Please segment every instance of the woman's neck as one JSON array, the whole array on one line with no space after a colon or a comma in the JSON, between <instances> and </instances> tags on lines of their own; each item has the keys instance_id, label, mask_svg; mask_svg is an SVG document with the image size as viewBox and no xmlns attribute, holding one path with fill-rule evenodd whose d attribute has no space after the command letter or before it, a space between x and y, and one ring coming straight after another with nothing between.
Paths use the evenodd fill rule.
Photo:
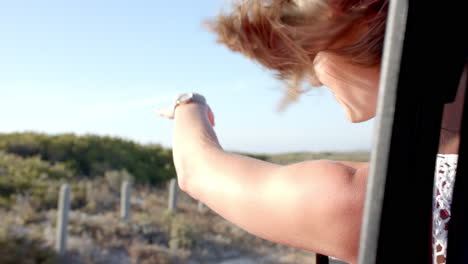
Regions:
<instances>
[{"instance_id":1,"label":"woman's neck","mask_svg":"<svg viewBox=\"0 0 468 264\"><path fill-rule=\"evenodd\" d=\"M443 129L441 131L439 145L439 153L442 154L458 154L460 138L460 132L458 131L450 131Z\"/></svg>"},{"instance_id":2,"label":"woman's neck","mask_svg":"<svg viewBox=\"0 0 468 264\"><path fill-rule=\"evenodd\" d=\"M467 85L468 65L465 68L458 88L456 97L454 103L446 104L444 109L439 147L439 153L444 154L458 154L460 138L461 118L462 118L465 95Z\"/></svg>"}]
</instances>

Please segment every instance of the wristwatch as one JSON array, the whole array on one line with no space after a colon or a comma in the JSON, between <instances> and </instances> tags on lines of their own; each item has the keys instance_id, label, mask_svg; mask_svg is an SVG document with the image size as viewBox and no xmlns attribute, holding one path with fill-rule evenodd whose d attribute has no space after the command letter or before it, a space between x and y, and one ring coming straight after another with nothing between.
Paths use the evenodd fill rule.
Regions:
<instances>
[{"instance_id":1,"label":"wristwatch","mask_svg":"<svg viewBox=\"0 0 468 264\"><path fill-rule=\"evenodd\" d=\"M180 105L191 103L193 102L198 103L205 105L207 104L205 97L200 94L191 92L193 93L185 93L179 94L176 96L173 108L173 116L176 108Z\"/></svg>"}]
</instances>

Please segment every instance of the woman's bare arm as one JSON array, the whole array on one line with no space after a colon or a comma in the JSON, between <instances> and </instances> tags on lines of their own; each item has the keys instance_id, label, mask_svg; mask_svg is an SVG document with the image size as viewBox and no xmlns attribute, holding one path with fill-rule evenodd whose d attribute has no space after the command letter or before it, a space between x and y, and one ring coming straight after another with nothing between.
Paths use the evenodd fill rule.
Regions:
<instances>
[{"instance_id":1,"label":"woman's bare arm","mask_svg":"<svg viewBox=\"0 0 468 264\"><path fill-rule=\"evenodd\" d=\"M361 163L325 161L324 160L304 162L292 165L282 166L226 152L221 147L207 117L207 106L194 103L178 107L176 111L173 143L174 159L181 188L195 198L200 200L223 217L257 236L283 244L337 257L349 262L354 262L357 257L358 245L367 173L367 163Z\"/></svg>"}]
</instances>

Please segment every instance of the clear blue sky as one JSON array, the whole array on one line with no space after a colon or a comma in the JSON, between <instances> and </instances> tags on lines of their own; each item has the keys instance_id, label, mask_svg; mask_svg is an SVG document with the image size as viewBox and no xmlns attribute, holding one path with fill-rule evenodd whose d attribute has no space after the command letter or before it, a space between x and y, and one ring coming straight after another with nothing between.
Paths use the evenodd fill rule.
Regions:
<instances>
[{"instance_id":1,"label":"clear blue sky","mask_svg":"<svg viewBox=\"0 0 468 264\"><path fill-rule=\"evenodd\" d=\"M175 93L194 90L205 95L216 115L217 125L216 129L222 145L229 150L260 152L366 150L370 149L373 123L352 124L346 121L342 108L335 102L326 88L317 88L281 114L276 113L276 107L282 96L282 87L270 73L240 55L232 53L215 42L215 36L201 26L202 21L216 15L225 2L219 0L187 1L133 0L82 0L78 1L58 0L16 0L0 2L0 132L33 131L52 133L72 132L77 134L90 133L123 137L145 143L151 142L170 147L172 125L170 121L154 116L154 110L169 103Z\"/></svg>"}]
</instances>

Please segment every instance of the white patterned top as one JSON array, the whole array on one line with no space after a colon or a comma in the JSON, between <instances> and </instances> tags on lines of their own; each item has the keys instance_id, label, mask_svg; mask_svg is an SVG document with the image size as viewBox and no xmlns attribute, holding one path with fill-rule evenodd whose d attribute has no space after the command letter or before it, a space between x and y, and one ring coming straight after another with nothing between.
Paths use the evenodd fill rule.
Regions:
<instances>
[{"instance_id":1,"label":"white patterned top","mask_svg":"<svg viewBox=\"0 0 468 264\"><path fill-rule=\"evenodd\" d=\"M447 243L448 225L450 218L450 208L452 200L452 196L455 179L457 165L458 155L454 154L438 154L435 177L433 207L433 225L432 229L433 261L434 264L445 264L446 262Z\"/></svg>"}]
</instances>

